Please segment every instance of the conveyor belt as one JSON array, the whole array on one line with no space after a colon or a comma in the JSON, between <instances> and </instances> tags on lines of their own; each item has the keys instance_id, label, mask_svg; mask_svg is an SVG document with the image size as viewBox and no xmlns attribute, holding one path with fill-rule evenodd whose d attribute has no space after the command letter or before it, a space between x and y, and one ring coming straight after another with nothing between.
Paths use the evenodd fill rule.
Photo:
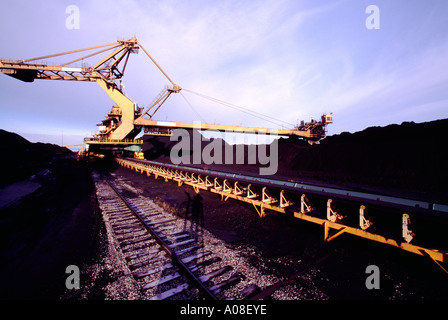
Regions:
<instances>
[{"instance_id":1,"label":"conveyor belt","mask_svg":"<svg viewBox=\"0 0 448 320\"><path fill-rule=\"evenodd\" d=\"M380 194L362 192L339 188L287 181L232 173L227 173L218 171L158 162L148 160L126 159L139 162L156 165L162 165L167 168L178 169L189 172L216 177L250 183L254 185L276 187L295 192L305 192L316 195L322 195L326 197L332 197L356 201L362 201L372 205L392 207L399 209L407 210L411 209L426 214L444 215L444 213L448 213L448 205L426 201L405 198Z\"/></svg>"},{"instance_id":2,"label":"conveyor belt","mask_svg":"<svg viewBox=\"0 0 448 320\"><path fill-rule=\"evenodd\" d=\"M445 270L439 262L448 262L448 252L409 243L416 236L411 228L411 219L417 216L430 217L434 219L442 219L446 226L448 206L428 202L354 191L272 179L202 169L162 163L147 160L125 159L116 158L116 161L121 165L149 175L154 175L155 178L162 177L167 181L172 180L177 182L179 186L183 184L192 186L196 192L204 190L221 195L222 201L231 198L248 203L253 205L260 217L264 217L267 210L289 214L297 218L324 226L324 240L328 242L345 233L368 239L393 246L416 254L429 257ZM379 233L380 228L375 227L375 232L366 231L371 227L372 223L366 216L367 209L371 211L380 210L393 212L395 221L393 233ZM347 221L346 206L357 209L354 214L351 210L352 221ZM315 206L313 202L317 200L326 202L326 208ZM353 214L360 216L353 224Z\"/></svg>"}]
</instances>

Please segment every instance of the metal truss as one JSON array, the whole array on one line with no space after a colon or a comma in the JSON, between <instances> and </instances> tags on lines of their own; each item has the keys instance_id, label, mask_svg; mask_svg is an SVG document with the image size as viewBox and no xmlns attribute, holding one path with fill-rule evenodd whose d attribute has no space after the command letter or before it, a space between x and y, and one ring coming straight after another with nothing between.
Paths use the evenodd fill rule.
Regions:
<instances>
[{"instance_id":1,"label":"metal truss","mask_svg":"<svg viewBox=\"0 0 448 320\"><path fill-rule=\"evenodd\" d=\"M184 184L192 187L197 194L202 190L220 195L222 200L233 199L251 204L261 218L265 217L268 211L278 212L290 215L296 218L323 226L324 232L324 241L329 242L343 234L348 234L385 244L419 255L429 257L447 273L446 269L439 263L448 263L448 253L440 250L426 248L410 243L415 235L410 228L410 215L407 211L402 213L402 222L401 229L402 241L368 231L373 223L365 215L367 206L363 203L355 204L359 211L359 224L355 226L342 223L345 217L334 205L339 201L338 196L328 195L326 202L326 217L316 216L316 207L309 201L309 197L317 195L322 198L322 193L310 190L299 194L291 192L278 186L272 186L268 181L254 178L251 182L246 175L242 178L235 174L218 173L200 169L183 167L166 164L128 159L116 158L117 164L149 176L153 175L156 179L160 177L167 181L176 181L179 187Z\"/></svg>"}]
</instances>

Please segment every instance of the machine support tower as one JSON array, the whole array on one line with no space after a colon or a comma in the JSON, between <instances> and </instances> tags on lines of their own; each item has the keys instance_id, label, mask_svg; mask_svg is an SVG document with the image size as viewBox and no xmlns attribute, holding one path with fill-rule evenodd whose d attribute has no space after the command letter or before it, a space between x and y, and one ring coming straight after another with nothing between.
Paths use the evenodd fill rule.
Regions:
<instances>
[{"instance_id":1,"label":"machine support tower","mask_svg":"<svg viewBox=\"0 0 448 320\"><path fill-rule=\"evenodd\" d=\"M172 93L178 93L183 89L173 81L135 37L128 40L119 40L113 43L39 57L23 60L0 60L0 72L26 82L32 82L36 79L82 81L95 81L101 87L116 104L100 125L100 132L95 138L100 140L111 140L118 141L134 139L144 127L150 133L157 134L158 131L170 131L177 128L190 129L197 129L197 124L184 122L160 121L153 119L155 114ZM150 106L145 111L139 107L123 93L120 80L124 74L130 55L138 52L140 47L170 83L172 87L166 87ZM296 136L306 140L311 143L318 142L325 137L325 126L332 122L332 115L323 115L320 121L314 121L308 122L289 130L241 126L233 126L202 123L200 130L230 131L242 133L261 133L266 134L273 133L283 136ZM36 63L40 60L94 50L99 50L60 65L54 66ZM110 51L106 56L91 67L78 67L73 64L103 53Z\"/></svg>"}]
</instances>

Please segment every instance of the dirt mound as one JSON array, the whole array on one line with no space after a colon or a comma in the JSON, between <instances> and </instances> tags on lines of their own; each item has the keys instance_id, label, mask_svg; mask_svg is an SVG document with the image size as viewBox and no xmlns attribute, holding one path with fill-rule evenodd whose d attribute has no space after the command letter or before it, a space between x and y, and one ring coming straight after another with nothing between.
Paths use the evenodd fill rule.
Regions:
<instances>
[{"instance_id":1,"label":"dirt mound","mask_svg":"<svg viewBox=\"0 0 448 320\"><path fill-rule=\"evenodd\" d=\"M54 159L71 155L74 153L67 148L56 145L47 143L32 143L25 139L19 135L0 129L0 148L2 156L0 159L0 164L2 168L9 168L0 175L0 187L10 184L17 181L23 180L36 173L42 170L46 164Z\"/></svg>"}]
</instances>

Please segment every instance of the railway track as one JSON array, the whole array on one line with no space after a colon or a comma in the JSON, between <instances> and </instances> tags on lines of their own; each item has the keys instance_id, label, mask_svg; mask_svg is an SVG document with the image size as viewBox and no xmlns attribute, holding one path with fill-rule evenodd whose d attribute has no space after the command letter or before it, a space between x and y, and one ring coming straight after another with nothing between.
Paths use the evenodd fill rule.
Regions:
<instances>
[{"instance_id":1,"label":"railway track","mask_svg":"<svg viewBox=\"0 0 448 320\"><path fill-rule=\"evenodd\" d=\"M95 181L99 204L105 221L108 225L111 236L115 239L127 267L140 291L140 299L158 300L173 299L191 300L210 299L249 299L252 295L259 294L261 287L268 287L279 280L271 276L263 275L246 264L238 254L228 249L217 239L205 240L211 237L203 234L207 231L180 218L170 214L158 206L150 199L138 195L135 189L119 179L104 179L97 177Z\"/></svg>"}]
</instances>

